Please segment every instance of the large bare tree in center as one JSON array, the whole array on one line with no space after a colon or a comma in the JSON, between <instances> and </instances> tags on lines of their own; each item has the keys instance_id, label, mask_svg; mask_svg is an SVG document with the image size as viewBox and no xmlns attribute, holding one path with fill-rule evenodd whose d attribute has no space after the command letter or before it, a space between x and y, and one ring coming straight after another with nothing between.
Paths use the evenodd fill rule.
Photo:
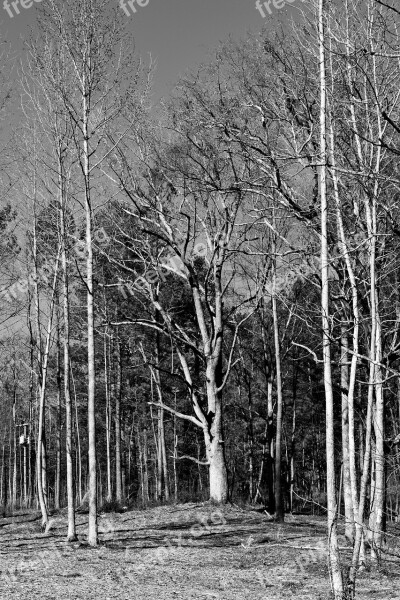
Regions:
<instances>
[{"instance_id":1,"label":"large bare tree in center","mask_svg":"<svg viewBox=\"0 0 400 600\"><path fill-rule=\"evenodd\" d=\"M174 138L163 153L156 144L142 144L141 155L143 170L137 171L131 157L132 148L120 145L116 158L121 168L115 168L115 177L125 196L121 212L132 219L121 218L118 244L135 248L134 256L125 261L117 260L125 286L125 297L129 290L144 303L149 299L159 318L135 318L127 310L127 319L120 324L135 323L158 330L172 340L191 403L193 414L180 411L164 404L161 399L155 405L190 422L203 430L206 457L200 463L208 466L210 500L224 503L229 495L223 433L223 396L235 358L235 347L240 326L252 315L260 290L260 280L245 278L245 255L252 252L251 229L255 219L250 210L251 198L242 189L249 174L246 161L229 153L229 144L211 124L206 135L200 123L208 118L206 107L208 99L199 97L203 92L188 82L183 93L189 97L171 117L171 125L176 128ZM194 322L189 326L182 325L174 309L174 302L166 284L168 273L188 291ZM248 273L252 267L247 259Z\"/></svg>"}]
</instances>

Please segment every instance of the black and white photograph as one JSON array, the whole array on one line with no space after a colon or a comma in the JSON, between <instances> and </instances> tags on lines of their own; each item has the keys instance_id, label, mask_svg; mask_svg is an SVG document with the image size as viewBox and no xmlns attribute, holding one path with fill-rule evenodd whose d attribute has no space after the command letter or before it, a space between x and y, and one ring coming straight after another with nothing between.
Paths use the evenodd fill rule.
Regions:
<instances>
[{"instance_id":1,"label":"black and white photograph","mask_svg":"<svg viewBox=\"0 0 400 600\"><path fill-rule=\"evenodd\" d=\"M400 600L400 0L0 0L0 600Z\"/></svg>"}]
</instances>

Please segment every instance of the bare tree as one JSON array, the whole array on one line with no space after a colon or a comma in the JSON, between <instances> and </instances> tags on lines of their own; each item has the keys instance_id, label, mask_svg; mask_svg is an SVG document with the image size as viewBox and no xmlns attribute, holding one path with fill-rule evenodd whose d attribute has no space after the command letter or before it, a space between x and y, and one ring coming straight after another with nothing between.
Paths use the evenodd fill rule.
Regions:
<instances>
[{"instance_id":1,"label":"bare tree","mask_svg":"<svg viewBox=\"0 0 400 600\"><path fill-rule=\"evenodd\" d=\"M160 400L157 406L193 423L203 431L207 458L201 463L209 465L210 499L225 503L228 494L223 431L223 405L222 396L232 367L239 328L251 315L260 292L260 280L253 285L241 278L240 256L246 256L245 248L252 252L251 242L246 242L246 235L250 233L253 217L241 224L241 218L246 212L246 194L241 191L238 173L240 168L246 169L246 165L236 165L228 159L225 164L218 165L218 152L222 152L218 135L203 147L191 141L192 114L188 113L179 115L183 148L174 144L155 168L145 166L145 175L139 188L134 165L130 166L129 150L120 145L120 154L115 156L115 162L123 165L123 169L115 168L115 178L132 204L122 206L122 211L133 219L128 230L122 222L119 231L120 244L134 244L135 263L140 264L139 272L132 268L130 261L115 260L127 277L141 273L140 284L132 282L131 291L136 296L148 297L160 319L128 319L119 323L140 323L168 335L173 342L190 398L194 416L177 411ZM160 284L168 272L189 291L195 319L195 329L191 331L181 326L170 305L170 299ZM204 373L205 402L203 400L203 386L196 381L191 362L201 360ZM143 145L141 150L143 164L146 165L150 146ZM198 92L188 86L186 92L195 98ZM202 111L202 104L193 102L194 110ZM228 341L226 333L228 327L233 331ZM200 171L196 172L198 161L202 164ZM140 234L132 235L131 231L138 231L138 225ZM240 281L244 283L245 289L240 289ZM228 348L224 349L224 342L228 342ZM178 114L172 118L178 122Z\"/></svg>"},{"instance_id":2,"label":"bare tree","mask_svg":"<svg viewBox=\"0 0 400 600\"><path fill-rule=\"evenodd\" d=\"M342 600L344 592L337 535L337 513L335 479L334 421L331 357L331 341L329 299L329 264L328 241L328 213L327 190L327 127L326 123L327 107L326 62L325 46L326 42L325 31L326 17L325 0L319 0L318 23L318 29L320 76L320 161L321 237L321 302L322 314L324 378L326 413L326 452L327 474L327 495L329 558L331 582L335 599Z\"/></svg>"},{"instance_id":3,"label":"bare tree","mask_svg":"<svg viewBox=\"0 0 400 600\"><path fill-rule=\"evenodd\" d=\"M99 172L109 151L105 147L106 132L113 122L123 128L116 139L121 140L131 128L140 105L137 99L138 69L132 76L132 54L118 9L110 10L107 0L78 2L74 0L62 3L57 0L52 0L45 6L41 6L40 33L39 41L29 44L32 61L42 73L47 85L68 117L79 165L83 191L83 204L85 216L85 239L86 271L84 275L84 283L86 290L87 320L88 380L88 441L89 463L89 545L97 546L97 480L95 402L95 315L93 268L93 251L94 207L93 192L95 172ZM132 109L128 121L127 106Z\"/></svg>"}]
</instances>

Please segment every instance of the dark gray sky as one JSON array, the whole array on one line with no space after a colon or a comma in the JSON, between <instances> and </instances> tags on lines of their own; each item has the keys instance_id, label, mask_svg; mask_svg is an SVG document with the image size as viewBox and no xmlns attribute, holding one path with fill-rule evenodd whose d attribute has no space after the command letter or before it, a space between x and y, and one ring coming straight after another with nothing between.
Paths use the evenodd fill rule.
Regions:
<instances>
[{"instance_id":1,"label":"dark gray sky","mask_svg":"<svg viewBox=\"0 0 400 600\"><path fill-rule=\"evenodd\" d=\"M279 22L287 22L291 15L295 15L302 0L271 0L271 14L263 18L255 6L255 0L150 0L147 6L139 7L136 0L137 12L133 13L126 1L126 9L132 14L127 19L135 36L138 50L145 58L150 53L157 62L157 69L155 79L155 93L157 97L168 93L179 75L189 68L194 67L200 62L205 61L215 47L231 34L234 38L245 37L247 31L258 31L265 27L275 28ZM0 0L0 39L6 39L18 48L20 39L27 35L29 28L35 21L36 3L29 9L21 8L21 2L29 3L29 0L18 0L20 13L10 17L3 5L4 0ZM287 1L279 10L275 6L283 5ZM110 0L115 2L119 4L119 0ZM11 5L9 10L15 12Z\"/></svg>"}]
</instances>

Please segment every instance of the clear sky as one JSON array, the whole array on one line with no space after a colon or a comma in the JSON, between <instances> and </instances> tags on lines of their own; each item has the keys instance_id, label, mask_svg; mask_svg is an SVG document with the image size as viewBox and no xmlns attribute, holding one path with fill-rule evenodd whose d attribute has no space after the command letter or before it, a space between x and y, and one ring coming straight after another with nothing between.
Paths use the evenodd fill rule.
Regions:
<instances>
[{"instance_id":1,"label":"clear sky","mask_svg":"<svg viewBox=\"0 0 400 600\"><path fill-rule=\"evenodd\" d=\"M271 15L263 8L265 19L256 8L254 0L132 0L137 12L135 14L128 4L128 0L125 0L129 23L135 36L138 51L145 57L151 53L152 57L157 60L157 69L155 77L155 92L157 97L168 94L179 74L201 62L205 61L215 47L230 35L234 37L245 37L247 31L260 31L263 27L274 28L280 22L285 21L301 7L301 0L269 0ZM0 39L10 41L17 50L21 41L28 33L30 26L35 24L36 0L32 7L24 9L21 4L28 4L31 0L17 0L20 14L16 13L9 0L11 17L4 7L4 0L0 0ZM119 4L119 0L111 0ZM147 6L138 6L147 3Z\"/></svg>"}]
</instances>

